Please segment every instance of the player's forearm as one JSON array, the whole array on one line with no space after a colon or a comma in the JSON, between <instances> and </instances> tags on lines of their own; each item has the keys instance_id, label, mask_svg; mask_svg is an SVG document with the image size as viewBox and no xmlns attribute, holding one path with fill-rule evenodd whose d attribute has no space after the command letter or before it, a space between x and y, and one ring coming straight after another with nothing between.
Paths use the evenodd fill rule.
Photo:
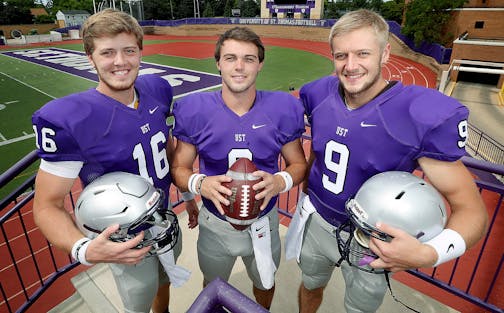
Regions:
<instances>
[{"instance_id":1,"label":"player's forearm","mask_svg":"<svg viewBox=\"0 0 504 313\"><path fill-rule=\"evenodd\" d=\"M184 192L189 190L188 185L189 179L193 173L193 165L197 155L197 151L195 146L186 142L178 140L176 146L175 151L173 155L172 162L170 170L174 184L178 187L180 191Z\"/></svg>"},{"instance_id":2,"label":"player's forearm","mask_svg":"<svg viewBox=\"0 0 504 313\"><path fill-rule=\"evenodd\" d=\"M307 166L306 162L302 163L293 163L288 165L284 170L290 174L292 178L293 184L293 186L295 186L302 182L303 182L304 179Z\"/></svg>"},{"instance_id":3,"label":"player's forearm","mask_svg":"<svg viewBox=\"0 0 504 313\"><path fill-rule=\"evenodd\" d=\"M72 217L65 207L65 200L76 180L72 178L65 178L53 175L43 170L39 170L37 174L35 185L35 195L33 209L33 213L35 222L49 242L61 249L68 252L72 249L73 244L84 236L76 226Z\"/></svg>"},{"instance_id":4,"label":"player's forearm","mask_svg":"<svg viewBox=\"0 0 504 313\"><path fill-rule=\"evenodd\" d=\"M458 208L452 211L446 227L447 228L457 231L465 241L467 250L473 246L486 234L488 226L488 216L482 200L481 203L476 199L473 203L468 205L462 210Z\"/></svg>"},{"instance_id":5,"label":"player's forearm","mask_svg":"<svg viewBox=\"0 0 504 313\"><path fill-rule=\"evenodd\" d=\"M192 169L190 169L186 167L180 166L176 166L178 167L172 167L171 171L174 184L178 187L180 191L185 192L189 190L188 187L188 182L190 177L193 173Z\"/></svg>"},{"instance_id":6,"label":"player's forearm","mask_svg":"<svg viewBox=\"0 0 504 313\"><path fill-rule=\"evenodd\" d=\"M446 162L423 157L418 160L420 165L430 182L445 198L449 204L451 212L446 228L456 231L464 239L467 249L476 244L484 235L486 231L488 220L488 216L485 205L482 199L473 177L469 171L460 160L453 162Z\"/></svg>"},{"instance_id":7,"label":"player's forearm","mask_svg":"<svg viewBox=\"0 0 504 313\"><path fill-rule=\"evenodd\" d=\"M70 214L66 210L55 207L39 206L34 205L34 211L33 209L35 223L49 242L58 248L70 254L70 252L75 242L84 236L75 224Z\"/></svg>"},{"instance_id":8,"label":"player's forearm","mask_svg":"<svg viewBox=\"0 0 504 313\"><path fill-rule=\"evenodd\" d=\"M309 174L315 158L313 151L310 148L310 154L307 162L307 166L305 171L304 176L301 183L302 185L302 193L303 191L306 195L308 192L308 184Z\"/></svg>"},{"instance_id":9,"label":"player's forearm","mask_svg":"<svg viewBox=\"0 0 504 313\"><path fill-rule=\"evenodd\" d=\"M281 172L287 172L290 177L290 187L298 185L304 178L307 166L306 157L305 157L301 143L299 139L296 139L284 145L282 149L281 153L286 163L286 168Z\"/></svg>"}]
</instances>

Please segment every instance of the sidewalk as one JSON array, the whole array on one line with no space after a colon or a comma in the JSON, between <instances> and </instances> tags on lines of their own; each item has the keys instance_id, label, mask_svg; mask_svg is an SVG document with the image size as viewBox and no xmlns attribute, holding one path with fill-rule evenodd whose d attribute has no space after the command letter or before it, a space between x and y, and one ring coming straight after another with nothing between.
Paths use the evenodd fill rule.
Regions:
<instances>
[{"instance_id":1,"label":"sidewalk","mask_svg":"<svg viewBox=\"0 0 504 313\"><path fill-rule=\"evenodd\" d=\"M494 86L487 85L462 81L458 81L451 95L469 108L470 112L469 119L469 123L477 128L504 146L504 106L499 104L498 94L499 90Z\"/></svg>"},{"instance_id":2,"label":"sidewalk","mask_svg":"<svg viewBox=\"0 0 504 313\"><path fill-rule=\"evenodd\" d=\"M197 229L190 230L187 226L187 215L185 211L178 215L183 235L183 251L177 263L190 270L192 274L188 282L180 288L171 288L171 298L170 313L183 313L190 307L202 289L202 276L198 268L196 251ZM297 298L297 291L300 281L300 271L295 261L285 261L282 250L282 260L276 278L276 292L271 311L277 313L298 313ZM456 311L396 281L391 279L392 290L395 296L401 301L415 309L424 313L455 313ZM325 292L325 298L318 313L332 313L345 312L342 305L344 290L344 286L340 271L336 269L332 278ZM99 275L88 275L99 281L97 283L113 305L121 313L122 306L110 272L106 266L97 271ZM238 260L234 268L229 282L249 297L253 298L250 281L244 269L242 261ZM399 303L395 302L388 292L378 313L402 313L411 312ZM285 226L281 226L280 231L282 244L287 230Z\"/></svg>"}]
</instances>

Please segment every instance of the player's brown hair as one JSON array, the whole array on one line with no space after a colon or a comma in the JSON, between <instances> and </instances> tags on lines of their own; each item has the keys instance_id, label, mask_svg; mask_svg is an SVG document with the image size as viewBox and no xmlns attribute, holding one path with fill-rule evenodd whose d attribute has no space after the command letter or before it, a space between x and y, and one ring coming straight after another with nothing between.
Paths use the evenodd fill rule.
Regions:
<instances>
[{"instance_id":1,"label":"player's brown hair","mask_svg":"<svg viewBox=\"0 0 504 313\"><path fill-rule=\"evenodd\" d=\"M216 44L214 56L217 63L220 59L221 51L222 46L226 40L234 39L234 40L253 43L258 49L258 58L260 63L262 63L265 57L265 49L263 44L259 36L253 31L249 28L245 27L235 27L228 30L220 36Z\"/></svg>"},{"instance_id":2,"label":"player's brown hair","mask_svg":"<svg viewBox=\"0 0 504 313\"><path fill-rule=\"evenodd\" d=\"M94 38L111 37L124 33L135 35L139 49L143 50L143 30L136 19L126 13L113 9L106 9L90 16L84 23L82 29L82 33L84 49L87 55L91 55L94 50Z\"/></svg>"}]
</instances>

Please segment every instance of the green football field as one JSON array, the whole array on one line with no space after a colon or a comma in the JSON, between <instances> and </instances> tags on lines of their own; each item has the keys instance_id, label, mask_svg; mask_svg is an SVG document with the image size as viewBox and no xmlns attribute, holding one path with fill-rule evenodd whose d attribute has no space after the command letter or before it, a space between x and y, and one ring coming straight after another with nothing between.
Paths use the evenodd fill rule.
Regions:
<instances>
[{"instance_id":1,"label":"green football field","mask_svg":"<svg viewBox=\"0 0 504 313\"><path fill-rule=\"evenodd\" d=\"M96 86L96 82L51 68L22 60L17 59L1 54L7 50L0 50L0 173L4 172L29 152L35 149L34 135L31 123L31 114L48 101L76 92L82 91ZM332 69L331 61L319 55L303 51L274 46L267 46L265 63L257 82L258 89L277 90L288 91L290 87L298 89L301 85L322 76L330 74ZM143 56L143 61L151 63L217 74L214 58L198 59L177 57L161 54ZM36 171L37 163L31 168L21 175L11 184L0 190L0 198L6 195L12 187ZM54 47L65 49L82 51L82 44L63 44ZM154 39L154 41L145 41L145 45L162 42Z\"/></svg>"}]
</instances>

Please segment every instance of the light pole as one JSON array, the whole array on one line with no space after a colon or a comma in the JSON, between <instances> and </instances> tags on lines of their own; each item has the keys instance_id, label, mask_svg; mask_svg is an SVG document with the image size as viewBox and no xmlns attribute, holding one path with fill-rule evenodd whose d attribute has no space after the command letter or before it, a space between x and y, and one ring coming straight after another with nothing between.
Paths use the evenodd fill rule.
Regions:
<instances>
[{"instance_id":1,"label":"light pole","mask_svg":"<svg viewBox=\"0 0 504 313\"><path fill-rule=\"evenodd\" d=\"M199 0L193 0L194 10L194 16L195 18L199 18L200 16L199 4Z\"/></svg>"}]
</instances>

